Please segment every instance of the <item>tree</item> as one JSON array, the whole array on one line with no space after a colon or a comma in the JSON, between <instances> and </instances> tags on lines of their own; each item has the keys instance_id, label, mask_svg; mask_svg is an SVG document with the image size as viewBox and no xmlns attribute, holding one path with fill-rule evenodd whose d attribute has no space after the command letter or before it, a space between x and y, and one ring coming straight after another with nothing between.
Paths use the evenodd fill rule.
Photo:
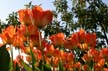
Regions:
<instances>
[{"instance_id":1,"label":"tree","mask_svg":"<svg viewBox=\"0 0 108 71\"><path fill-rule=\"evenodd\" d=\"M56 10L54 12L55 15L54 20L52 25L48 26L46 30L45 29L45 33L50 35L57 32L63 32L67 35L69 35L73 32L79 29L80 28L84 28L86 31L91 32L95 32L97 35L97 46L99 47L103 46L107 46L108 44L108 36L107 38L108 30L107 24L108 20L108 7L104 2L103 4L102 0L56 0L53 2L55 7L56 7ZM53 29L49 31L48 29ZM55 29L57 30L54 30Z\"/></svg>"}]
</instances>

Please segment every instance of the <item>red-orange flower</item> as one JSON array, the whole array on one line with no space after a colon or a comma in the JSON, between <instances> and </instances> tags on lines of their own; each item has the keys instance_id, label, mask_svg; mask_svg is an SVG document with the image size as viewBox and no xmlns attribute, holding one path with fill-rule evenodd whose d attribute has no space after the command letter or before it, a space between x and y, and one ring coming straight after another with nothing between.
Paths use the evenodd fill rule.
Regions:
<instances>
[{"instance_id":1,"label":"red-orange flower","mask_svg":"<svg viewBox=\"0 0 108 71\"><path fill-rule=\"evenodd\" d=\"M17 28L19 33L24 34L22 35L29 36L34 34L39 30L32 24L28 26L28 27L24 25L20 25L20 26L21 27Z\"/></svg>"},{"instance_id":2,"label":"red-orange flower","mask_svg":"<svg viewBox=\"0 0 108 71\"><path fill-rule=\"evenodd\" d=\"M100 52L102 55L104 57L108 59L108 48L102 48L100 51Z\"/></svg>"},{"instance_id":3,"label":"red-orange flower","mask_svg":"<svg viewBox=\"0 0 108 71\"><path fill-rule=\"evenodd\" d=\"M66 53L66 57L65 58L67 63L72 64L74 61L74 57L75 57L73 53Z\"/></svg>"},{"instance_id":4,"label":"red-orange flower","mask_svg":"<svg viewBox=\"0 0 108 71\"><path fill-rule=\"evenodd\" d=\"M27 26L31 24L32 24L32 20L31 17L32 19L32 14L30 9L22 9L18 11L19 17L19 21L20 19L21 24L23 24Z\"/></svg>"},{"instance_id":5,"label":"red-orange flower","mask_svg":"<svg viewBox=\"0 0 108 71\"><path fill-rule=\"evenodd\" d=\"M42 58L42 52L39 50L35 48L33 48L33 52L35 57L37 60L41 60Z\"/></svg>"},{"instance_id":6,"label":"red-orange flower","mask_svg":"<svg viewBox=\"0 0 108 71\"><path fill-rule=\"evenodd\" d=\"M55 34L49 37L53 44L56 45L62 46L64 43L65 35L62 33L58 33L56 34Z\"/></svg>"},{"instance_id":7,"label":"red-orange flower","mask_svg":"<svg viewBox=\"0 0 108 71\"><path fill-rule=\"evenodd\" d=\"M89 46L94 47L96 46L96 34L94 33L87 33L86 36L86 42Z\"/></svg>"},{"instance_id":8,"label":"red-orange flower","mask_svg":"<svg viewBox=\"0 0 108 71\"><path fill-rule=\"evenodd\" d=\"M13 41L14 39L13 45L16 47L18 47L24 44L24 41L26 41L26 39L23 34L21 34L17 32L14 36Z\"/></svg>"},{"instance_id":9,"label":"red-orange flower","mask_svg":"<svg viewBox=\"0 0 108 71\"><path fill-rule=\"evenodd\" d=\"M74 65L74 68L76 68L80 69L81 67L81 63L80 62L76 62ZM79 71L80 71L80 70L79 69Z\"/></svg>"},{"instance_id":10,"label":"red-orange flower","mask_svg":"<svg viewBox=\"0 0 108 71\"><path fill-rule=\"evenodd\" d=\"M53 45L47 45L46 50L44 51L46 55L50 56L49 55L51 56L55 54L54 53L55 49Z\"/></svg>"},{"instance_id":11,"label":"red-orange flower","mask_svg":"<svg viewBox=\"0 0 108 71\"><path fill-rule=\"evenodd\" d=\"M66 41L65 39L64 44L65 48L72 49L76 48L78 43L78 34L77 33L74 33L70 36L72 37L66 38Z\"/></svg>"},{"instance_id":12,"label":"red-orange flower","mask_svg":"<svg viewBox=\"0 0 108 71\"><path fill-rule=\"evenodd\" d=\"M13 37L15 34L15 30L14 26L11 25L7 27L0 36L2 39L3 43L12 43L13 41Z\"/></svg>"},{"instance_id":13,"label":"red-orange flower","mask_svg":"<svg viewBox=\"0 0 108 71\"><path fill-rule=\"evenodd\" d=\"M91 57L89 56L87 55L89 54L84 54L82 58L84 62L90 62L91 61Z\"/></svg>"},{"instance_id":14,"label":"red-orange flower","mask_svg":"<svg viewBox=\"0 0 108 71\"><path fill-rule=\"evenodd\" d=\"M66 52L62 51L64 50L59 50L59 52L58 56L59 54L58 58L59 58L64 62L66 59Z\"/></svg>"},{"instance_id":15,"label":"red-orange flower","mask_svg":"<svg viewBox=\"0 0 108 71\"><path fill-rule=\"evenodd\" d=\"M54 56L56 57L60 57L59 53L60 55L60 51L57 47L54 51Z\"/></svg>"},{"instance_id":16,"label":"red-orange flower","mask_svg":"<svg viewBox=\"0 0 108 71\"><path fill-rule=\"evenodd\" d=\"M52 20L53 14L50 10L43 11L43 9L39 6L34 6L32 9L33 18L34 24L35 26L39 28L43 28L48 24L50 24Z\"/></svg>"},{"instance_id":17,"label":"red-orange flower","mask_svg":"<svg viewBox=\"0 0 108 71\"><path fill-rule=\"evenodd\" d=\"M99 56L99 51L97 49L93 48L91 48L88 52L88 56L91 57L95 57Z\"/></svg>"},{"instance_id":18,"label":"red-orange flower","mask_svg":"<svg viewBox=\"0 0 108 71\"><path fill-rule=\"evenodd\" d=\"M108 71L108 68L104 68L104 71Z\"/></svg>"},{"instance_id":19,"label":"red-orange flower","mask_svg":"<svg viewBox=\"0 0 108 71\"><path fill-rule=\"evenodd\" d=\"M41 38L41 44L43 40L42 39L41 32L37 31L33 34L31 36L30 34L30 39L33 45L39 47L40 47L40 40ZM39 34L40 34L40 35L39 36ZM39 38L40 36L40 39Z\"/></svg>"},{"instance_id":20,"label":"red-orange flower","mask_svg":"<svg viewBox=\"0 0 108 71\"><path fill-rule=\"evenodd\" d=\"M87 65L83 65L83 67L82 67L84 71L88 71L89 66Z\"/></svg>"},{"instance_id":21,"label":"red-orange flower","mask_svg":"<svg viewBox=\"0 0 108 71\"><path fill-rule=\"evenodd\" d=\"M78 33L78 37L79 43L84 43L86 39L86 34L84 29L83 31L82 27Z\"/></svg>"},{"instance_id":22,"label":"red-orange flower","mask_svg":"<svg viewBox=\"0 0 108 71\"><path fill-rule=\"evenodd\" d=\"M53 57L52 61L53 61L53 65L54 65L54 67L57 67L59 62L59 58L58 57ZM53 70L56 71L56 70ZM55 68L54 68L55 69Z\"/></svg>"},{"instance_id":23,"label":"red-orange flower","mask_svg":"<svg viewBox=\"0 0 108 71\"><path fill-rule=\"evenodd\" d=\"M82 43L84 44L78 44L78 46L80 49L84 49L84 50L88 49L88 47L87 43Z\"/></svg>"},{"instance_id":24,"label":"red-orange flower","mask_svg":"<svg viewBox=\"0 0 108 71\"><path fill-rule=\"evenodd\" d=\"M94 71L103 71L103 67L98 65L99 64L94 64Z\"/></svg>"},{"instance_id":25,"label":"red-orange flower","mask_svg":"<svg viewBox=\"0 0 108 71\"><path fill-rule=\"evenodd\" d=\"M97 66L103 67L105 63L105 59L103 58L104 59L100 59L97 64L99 65Z\"/></svg>"}]
</instances>

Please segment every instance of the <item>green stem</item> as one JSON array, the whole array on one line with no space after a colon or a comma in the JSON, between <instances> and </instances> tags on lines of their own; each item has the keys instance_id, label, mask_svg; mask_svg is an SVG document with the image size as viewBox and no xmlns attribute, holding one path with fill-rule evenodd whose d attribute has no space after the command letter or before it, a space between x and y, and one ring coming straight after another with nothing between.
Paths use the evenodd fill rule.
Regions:
<instances>
[{"instance_id":1,"label":"green stem","mask_svg":"<svg viewBox=\"0 0 108 71\"><path fill-rule=\"evenodd\" d=\"M10 50L12 63L12 71L14 71L14 67L13 58L13 48L11 44L10 46L11 50Z\"/></svg>"},{"instance_id":2,"label":"green stem","mask_svg":"<svg viewBox=\"0 0 108 71\"><path fill-rule=\"evenodd\" d=\"M41 41L42 43L41 36L41 30L39 30L39 45L40 49L42 52L42 56L44 56L43 51L42 45ZM43 59L43 58L42 57L42 59Z\"/></svg>"},{"instance_id":3,"label":"green stem","mask_svg":"<svg viewBox=\"0 0 108 71\"><path fill-rule=\"evenodd\" d=\"M41 37L41 30L39 28L39 46L42 53L42 71L44 71L44 67L43 66L45 63L44 51L43 50Z\"/></svg>"},{"instance_id":4,"label":"green stem","mask_svg":"<svg viewBox=\"0 0 108 71\"><path fill-rule=\"evenodd\" d=\"M34 58L31 46L30 45L30 41L28 33L28 26L26 26L27 39L27 43L30 49L30 52L32 60L32 71L35 71L35 66L34 63L35 65Z\"/></svg>"},{"instance_id":5,"label":"green stem","mask_svg":"<svg viewBox=\"0 0 108 71\"><path fill-rule=\"evenodd\" d=\"M42 51L42 49L41 38L41 31L39 29L39 46Z\"/></svg>"},{"instance_id":6,"label":"green stem","mask_svg":"<svg viewBox=\"0 0 108 71\"><path fill-rule=\"evenodd\" d=\"M31 47L30 46L30 50L32 61L32 71L35 71L35 66L34 63L35 65L34 58Z\"/></svg>"}]
</instances>

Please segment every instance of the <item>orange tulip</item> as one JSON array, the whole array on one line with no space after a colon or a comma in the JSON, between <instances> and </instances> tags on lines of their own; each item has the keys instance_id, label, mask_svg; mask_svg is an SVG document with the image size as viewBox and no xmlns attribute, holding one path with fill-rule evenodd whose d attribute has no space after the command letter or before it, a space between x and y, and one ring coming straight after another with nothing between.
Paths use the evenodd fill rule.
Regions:
<instances>
[{"instance_id":1,"label":"orange tulip","mask_svg":"<svg viewBox=\"0 0 108 71\"><path fill-rule=\"evenodd\" d=\"M102 71L108 71L108 68L104 68L104 70Z\"/></svg>"},{"instance_id":2,"label":"orange tulip","mask_svg":"<svg viewBox=\"0 0 108 71\"><path fill-rule=\"evenodd\" d=\"M108 60L108 48L102 48L100 52L102 55L102 56L107 58Z\"/></svg>"},{"instance_id":3,"label":"orange tulip","mask_svg":"<svg viewBox=\"0 0 108 71\"><path fill-rule=\"evenodd\" d=\"M16 47L18 47L24 44L24 41L26 41L26 39L23 34L17 33L14 35L13 42L14 40L13 45Z\"/></svg>"},{"instance_id":4,"label":"orange tulip","mask_svg":"<svg viewBox=\"0 0 108 71\"><path fill-rule=\"evenodd\" d=\"M73 48L76 47L76 43L75 46L73 45L73 43L72 43L70 38L67 38L64 42L64 47L71 50L71 49L75 49Z\"/></svg>"},{"instance_id":5,"label":"orange tulip","mask_svg":"<svg viewBox=\"0 0 108 71\"><path fill-rule=\"evenodd\" d=\"M45 52L46 55L51 56L54 54L55 49L53 45L47 45Z\"/></svg>"},{"instance_id":6,"label":"orange tulip","mask_svg":"<svg viewBox=\"0 0 108 71\"><path fill-rule=\"evenodd\" d=\"M53 57L52 60L55 68L56 67L57 67L59 62L59 58L57 57ZM56 71L56 70L55 69L55 71Z\"/></svg>"},{"instance_id":7,"label":"orange tulip","mask_svg":"<svg viewBox=\"0 0 108 71\"><path fill-rule=\"evenodd\" d=\"M26 26L24 25L20 25L20 27L17 27L17 32L19 32L21 34L26 35L27 34L26 30Z\"/></svg>"},{"instance_id":8,"label":"orange tulip","mask_svg":"<svg viewBox=\"0 0 108 71\"><path fill-rule=\"evenodd\" d=\"M99 51L97 49L93 48L91 48L88 52L88 56L91 57L95 57L99 56Z\"/></svg>"},{"instance_id":9,"label":"orange tulip","mask_svg":"<svg viewBox=\"0 0 108 71\"><path fill-rule=\"evenodd\" d=\"M94 71L103 71L103 67L99 66L97 65L99 64L94 64Z\"/></svg>"},{"instance_id":10,"label":"orange tulip","mask_svg":"<svg viewBox=\"0 0 108 71\"><path fill-rule=\"evenodd\" d=\"M105 59L103 58L104 59L100 59L97 64L98 64L99 67L103 67L105 63Z\"/></svg>"},{"instance_id":11,"label":"orange tulip","mask_svg":"<svg viewBox=\"0 0 108 71\"><path fill-rule=\"evenodd\" d=\"M30 35L30 39L32 44L37 47L40 47L40 40L41 38L41 44L43 42L42 37L41 35L38 35L42 33L37 31L36 31L34 34ZM39 38L40 36L40 39ZM42 49L42 46L41 47Z\"/></svg>"},{"instance_id":12,"label":"orange tulip","mask_svg":"<svg viewBox=\"0 0 108 71\"><path fill-rule=\"evenodd\" d=\"M67 63L72 64L74 61L74 57L75 57L73 53L66 53L66 57L65 58Z\"/></svg>"},{"instance_id":13,"label":"orange tulip","mask_svg":"<svg viewBox=\"0 0 108 71\"><path fill-rule=\"evenodd\" d=\"M80 44L81 42L81 44L85 42L86 38L86 34L84 29L83 31L82 27L78 33L78 39Z\"/></svg>"},{"instance_id":14,"label":"orange tulip","mask_svg":"<svg viewBox=\"0 0 108 71\"><path fill-rule=\"evenodd\" d=\"M86 54L84 54L82 58L84 62L90 62L91 60L91 58Z\"/></svg>"},{"instance_id":15,"label":"orange tulip","mask_svg":"<svg viewBox=\"0 0 108 71\"><path fill-rule=\"evenodd\" d=\"M38 49L35 48L35 47L31 50L33 50L34 55L37 60L37 61L42 59L42 52Z\"/></svg>"},{"instance_id":16,"label":"orange tulip","mask_svg":"<svg viewBox=\"0 0 108 71\"><path fill-rule=\"evenodd\" d=\"M86 42L89 46L94 47L96 46L96 34L94 33L87 33L86 36Z\"/></svg>"},{"instance_id":17,"label":"orange tulip","mask_svg":"<svg viewBox=\"0 0 108 71\"><path fill-rule=\"evenodd\" d=\"M103 55L102 57L99 53L99 55L94 57L93 60L95 62L99 62L102 58L103 60Z\"/></svg>"},{"instance_id":18,"label":"orange tulip","mask_svg":"<svg viewBox=\"0 0 108 71\"><path fill-rule=\"evenodd\" d=\"M31 17L32 19L32 14L30 9L22 9L18 11L19 17L19 19L22 25L23 23L24 25L29 26L31 23L32 25L32 21Z\"/></svg>"},{"instance_id":19,"label":"orange tulip","mask_svg":"<svg viewBox=\"0 0 108 71\"><path fill-rule=\"evenodd\" d=\"M78 44L78 46L80 49L87 50L88 48L88 47L87 43L82 43L84 44Z\"/></svg>"},{"instance_id":20,"label":"orange tulip","mask_svg":"<svg viewBox=\"0 0 108 71\"><path fill-rule=\"evenodd\" d=\"M64 62L66 58L66 52L62 51L64 50L59 50L59 55L58 53L59 56L58 57Z\"/></svg>"},{"instance_id":21,"label":"orange tulip","mask_svg":"<svg viewBox=\"0 0 108 71\"><path fill-rule=\"evenodd\" d=\"M13 42L13 38L15 34L15 30L14 26L11 25L7 27L0 36L1 37L4 44L7 43L12 43Z\"/></svg>"},{"instance_id":22,"label":"orange tulip","mask_svg":"<svg viewBox=\"0 0 108 71\"><path fill-rule=\"evenodd\" d=\"M34 6L32 9L33 19L34 25L39 28L44 28L46 25L51 23L53 15L51 11L49 10L43 11L41 7L39 6Z\"/></svg>"},{"instance_id":23,"label":"orange tulip","mask_svg":"<svg viewBox=\"0 0 108 71\"><path fill-rule=\"evenodd\" d=\"M74 67L80 69L81 67L81 63L80 62L76 62L74 65Z\"/></svg>"},{"instance_id":24,"label":"orange tulip","mask_svg":"<svg viewBox=\"0 0 108 71\"><path fill-rule=\"evenodd\" d=\"M65 39L64 44L65 48L67 48L71 50L72 49L76 48L78 43L78 37L77 33L73 33L70 38L66 38L66 41Z\"/></svg>"},{"instance_id":25,"label":"orange tulip","mask_svg":"<svg viewBox=\"0 0 108 71\"><path fill-rule=\"evenodd\" d=\"M27 27L24 25L19 25L21 26L17 28L17 30L19 33L24 35L25 36L29 36L34 34L39 30L32 24Z\"/></svg>"},{"instance_id":26,"label":"orange tulip","mask_svg":"<svg viewBox=\"0 0 108 71\"><path fill-rule=\"evenodd\" d=\"M65 35L62 33L58 33L56 34L55 34L49 37L53 44L56 45L62 46L64 43Z\"/></svg>"},{"instance_id":27,"label":"orange tulip","mask_svg":"<svg viewBox=\"0 0 108 71\"><path fill-rule=\"evenodd\" d=\"M89 69L88 65L83 65L82 69L84 70L82 71L88 71L88 67Z\"/></svg>"}]
</instances>

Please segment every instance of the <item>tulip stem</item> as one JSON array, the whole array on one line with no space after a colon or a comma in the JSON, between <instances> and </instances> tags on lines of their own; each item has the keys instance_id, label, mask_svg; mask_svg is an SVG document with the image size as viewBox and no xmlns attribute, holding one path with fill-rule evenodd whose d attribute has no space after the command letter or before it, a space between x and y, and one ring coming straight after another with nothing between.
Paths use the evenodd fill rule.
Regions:
<instances>
[{"instance_id":1,"label":"tulip stem","mask_svg":"<svg viewBox=\"0 0 108 71\"><path fill-rule=\"evenodd\" d=\"M39 29L39 46L42 51L42 49L41 38L41 31Z\"/></svg>"},{"instance_id":2,"label":"tulip stem","mask_svg":"<svg viewBox=\"0 0 108 71\"><path fill-rule=\"evenodd\" d=\"M40 49L42 52L43 59L42 57L43 61L44 59L44 54L42 45L41 34L41 30L39 30L39 45Z\"/></svg>"},{"instance_id":3,"label":"tulip stem","mask_svg":"<svg viewBox=\"0 0 108 71\"><path fill-rule=\"evenodd\" d=\"M41 35L41 30L39 28L39 46L42 53L42 71L44 70L43 66L45 62L44 53L42 44Z\"/></svg>"},{"instance_id":4,"label":"tulip stem","mask_svg":"<svg viewBox=\"0 0 108 71\"><path fill-rule=\"evenodd\" d=\"M11 55L12 67L12 71L14 71L14 67L13 58L13 48L11 44L10 46L11 50L10 51Z\"/></svg>"},{"instance_id":5,"label":"tulip stem","mask_svg":"<svg viewBox=\"0 0 108 71\"><path fill-rule=\"evenodd\" d=\"M34 64L35 64L33 55L31 46L30 45L30 39L28 33L28 26L26 26L27 39L27 43L30 48L30 52L32 60L32 71L35 71L35 67Z\"/></svg>"}]
</instances>

